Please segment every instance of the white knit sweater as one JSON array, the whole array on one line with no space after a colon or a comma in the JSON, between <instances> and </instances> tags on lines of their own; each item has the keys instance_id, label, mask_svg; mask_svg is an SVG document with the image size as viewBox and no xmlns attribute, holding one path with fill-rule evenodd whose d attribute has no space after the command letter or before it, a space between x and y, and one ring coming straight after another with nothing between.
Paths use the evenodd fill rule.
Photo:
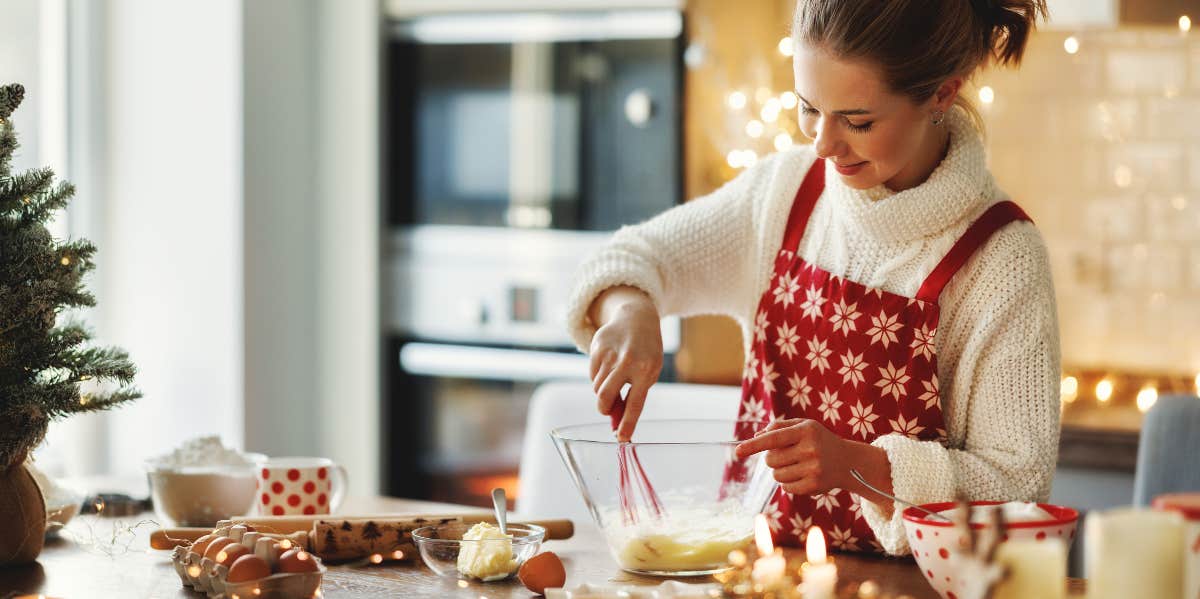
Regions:
<instances>
[{"instance_id":1,"label":"white knit sweater","mask_svg":"<svg viewBox=\"0 0 1200 599\"><path fill-rule=\"evenodd\" d=\"M954 499L1046 501L1058 452L1060 349L1056 309L1046 247L1034 224L1022 222L1003 227L969 260L942 292L937 339L938 377L948 439L947 446L888 433L871 444L888 452L895 496L916 504ZM618 230L608 245L581 265L568 310L568 327L579 348L586 352L595 331L585 314L599 292L614 285L630 285L646 291L662 315L726 314L739 321L748 351L758 300L768 284L796 189L816 155L809 145L767 157L712 194L674 208L646 222ZM1006 199L987 170L982 139L958 109L945 120L952 130L948 155L922 185L895 194L882 185L866 191L849 188L827 161L826 185L807 226L799 252L804 259L832 273L863 284L910 297L974 219L995 202ZM910 553L898 507L861 500L864 516L886 551L895 554Z\"/></svg>"}]
</instances>

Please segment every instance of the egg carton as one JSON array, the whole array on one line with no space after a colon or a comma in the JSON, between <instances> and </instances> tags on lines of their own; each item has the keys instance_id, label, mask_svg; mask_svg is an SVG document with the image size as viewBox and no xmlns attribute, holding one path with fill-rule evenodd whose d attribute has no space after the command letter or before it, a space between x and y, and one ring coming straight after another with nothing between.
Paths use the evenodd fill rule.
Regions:
<instances>
[{"instance_id":1,"label":"egg carton","mask_svg":"<svg viewBox=\"0 0 1200 599\"><path fill-rule=\"evenodd\" d=\"M211 599L265 599L269 597L284 599L315 597L320 588L326 568L316 556L309 554L317 565L317 572L276 573L260 579L235 583L227 583L228 567L191 551L189 546L175 546L171 555L173 566L184 586L205 594ZM244 526L221 527L212 534L228 538L246 547L265 560L274 569L278 561L280 552L276 538L247 530Z\"/></svg>"}]
</instances>

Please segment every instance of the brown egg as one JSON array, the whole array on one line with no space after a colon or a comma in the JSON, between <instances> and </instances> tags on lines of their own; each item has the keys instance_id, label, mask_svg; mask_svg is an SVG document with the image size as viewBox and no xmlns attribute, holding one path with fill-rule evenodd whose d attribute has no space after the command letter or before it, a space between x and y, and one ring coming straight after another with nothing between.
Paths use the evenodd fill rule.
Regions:
<instances>
[{"instance_id":1,"label":"brown egg","mask_svg":"<svg viewBox=\"0 0 1200 599\"><path fill-rule=\"evenodd\" d=\"M204 553L208 545L213 539L218 538L216 535L210 534L206 534L196 539L189 547L188 552L191 553L196 553L202 556Z\"/></svg>"},{"instance_id":2,"label":"brown egg","mask_svg":"<svg viewBox=\"0 0 1200 599\"><path fill-rule=\"evenodd\" d=\"M271 570L269 564L261 558L255 555L249 554L245 554L235 560L230 568L225 581L232 584L261 579L271 575Z\"/></svg>"},{"instance_id":3,"label":"brown egg","mask_svg":"<svg viewBox=\"0 0 1200 599\"><path fill-rule=\"evenodd\" d=\"M562 587L566 580L566 574L564 566L560 558L554 552L543 552L527 560L520 568L518 572L518 578L529 590L542 595L547 588L555 588Z\"/></svg>"},{"instance_id":4,"label":"brown egg","mask_svg":"<svg viewBox=\"0 0 1200 599\"><path fill-rule=\"evenodd\" d=\"M225 537L219 537L210 541L203 555L203 556L215 562L217 553L227 545L233 543L232 539Z\"/></svg>"},{"instance_id":5,"label":"brown egg","mask_svg":"<svg viewBox=\"0 0 1200 599\"><path fill-rule=\"evenodd\" d=\"M297 548L286 551L280 555L278 565L278 571L287 573L310 572L318 571L319 568L313 556L307 552Z\"/></svg>"},{"instance_id":6,"label":"brown egg","mask_svg":"<svg viewBox=\"0 0 1200 599\"><path fill-rule=\"evenodd\" d=\"M218 564L229 566L242 556L252 553L249 548L238 543L228 544L217 553L214 561Z\"/></svg>"}]
</instances>

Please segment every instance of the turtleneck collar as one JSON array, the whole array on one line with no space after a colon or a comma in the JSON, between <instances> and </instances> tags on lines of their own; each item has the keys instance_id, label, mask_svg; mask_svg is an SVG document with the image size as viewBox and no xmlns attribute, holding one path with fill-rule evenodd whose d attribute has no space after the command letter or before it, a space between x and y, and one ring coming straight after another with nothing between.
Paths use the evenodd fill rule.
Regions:
<instances>
[{"instance_id":1,"label":"turtleneck collar","mask_svg":"<svg viewBox=\"0 0 1200 599\"><path fill-rule=\"evenodd\" d=\"M834 202L836 210L854 226L883 242L904 242L935 236L954 224L978 211L986 200L991 199L994 183L986 167L985 152L981 136L961 109L955 108L947 113L945 123L950 129L949 147L946 155L927 179L921 185L899 192L893 192L882 184L866 190L859 190L847 186L830 161L826 161L827 196Z\"/></svg>"}]
</instances>

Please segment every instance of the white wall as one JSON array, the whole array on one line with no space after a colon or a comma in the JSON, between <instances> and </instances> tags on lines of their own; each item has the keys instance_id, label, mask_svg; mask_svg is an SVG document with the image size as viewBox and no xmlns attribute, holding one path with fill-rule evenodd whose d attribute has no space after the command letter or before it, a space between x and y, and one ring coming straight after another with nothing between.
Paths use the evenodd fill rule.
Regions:
<instances>
[{"instance_id":1,"label":"white wall","mask_svg":"<svg viewBox=\"0 0 1200 599\"><path fill-rule=\"evenodd\" d=\"M378 286L379 275L378 120L378 7L373 0L331 2L314 0L258 0L244 3L245 177L246 447L275 455L325 455L346 464L354 493L370 493L379 490L379 361Z\"/></svg>"},{"instance_id":2,"label":"white wall","mask_svg":"<svg viewBox=\"0 0 1200 599\"><path fill-rule=\"evenodd\" d=\"M107 179L101 219L103 244L99 255L105 341L124 346L140 369L138 383L146 397L111 414L110 464L117 473L140 472L139 458L166 451L196 434L217 433L236 446L242 441L242 203L241 14L238 0L111 0L107 5Z\"/></svg>"}]
</instances>

